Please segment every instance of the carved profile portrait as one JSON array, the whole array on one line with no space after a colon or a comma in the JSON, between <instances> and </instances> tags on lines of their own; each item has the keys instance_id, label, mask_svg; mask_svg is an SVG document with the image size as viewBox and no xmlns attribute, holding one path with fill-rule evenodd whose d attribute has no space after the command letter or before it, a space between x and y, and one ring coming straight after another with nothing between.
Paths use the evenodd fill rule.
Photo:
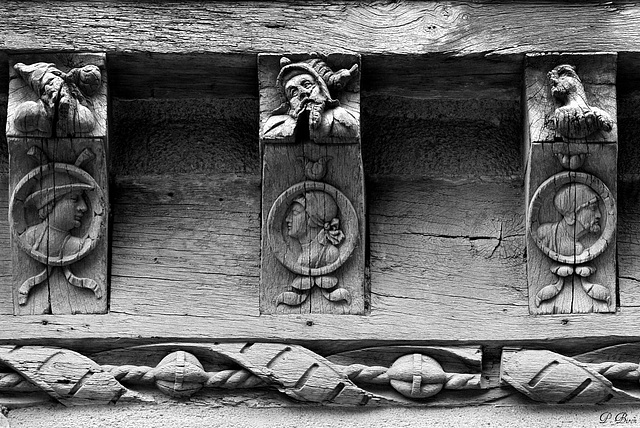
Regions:
<instances>
[{"instance_id":1,"label":"carved profile portrait","mask_svg":"<svg viewBox=\"0 0 640 428\"><path fill-rule=\"evenodd\" d=\"M322 275L334 271L346 261L353 251L358 240L358 219L352 204L344 195L332 186L319 182L307 181L295 185L285 191L275 202L269 214L267 222L269 243L277 259L290 270L301 275Z\"/></svg>"},{"instance_id":2,"label":"carved profile portrait","mask_svg":"<svg viewBox=\"0 0 640 428\"><path fill-rule=\"evenodd\" d=\"M91 176L79 168L69 164L52 163L33 170L18 183L11 201L10 213L19 246L33 258L49 266L62 266L70 264L85 256L94 247L101 233L104 208L104 198L101 190Z\"/></svg>"},{"instance_id":3,"label":"carved profile portrait","mask_svg":"<svg viewBox=\"0 0 640 428\"><path fill-rule=\"evenodd\" d=\"M563 172L545 181L535 193L530 206L530 228L531 234L539 248L554 260L564 263L575 264L591 260L602 253L612 239L615 228L616 218L615 203L611 194L603 182L590 174L571 172Z\"/></svg>"},{"instance_id":4,"label":"carved profile portrait","mask_svg":"<svg viewBox=\"0 0 640 428\"><path fill-rule=\"evenodd\" d=\"M281 100L281 105L274 110L262 129L262 137L268 139L276 139L290 136L297 132L307 133L310 140L321 141L328 138L340 138L357 137L359 133L358 119L354 113L340 105L340 100L331 92L338 93L344 89L349 81L356 75L358 68L357 64L348 69L342 69L334 73L323 60L315 59L293 63L287 58L281 58L281 68L276 81L276 87Z\"/></svg>"},{"instance_id":5,"label":"carved profile portrait","mask_svg":"<svg viewBox=\"0 0 640 428\"><path fill-rule=\"evenodd\" d=\"M90 239L75 236L71 233L82 225L82 219L87 210L85 191L94 189L92 185L76 182L67 175L60 173L52 173L40 180L39 188L27 197L25 205L37 210L40 223L29 227L21 236L34 252L38 252L54 260L61 259L79 253L85 245L90 245Z\"/></svg>"},{"instance_id":6,"label":"carved profile portrait","mask_svg":"<svg viewBox=\"0 0 640 428\"><path fill-rule=\"evenodd\" d=\"M340 222L338 218L338 207L332 196L322 191L309 191L294 199L285 218L288 236L300 242L301 250L297 263L304 267L313 268L320 268L328 265L338 260L340 253L338 247L344 239L344 234L340 228Z\"/></svg>"}]
</instances>

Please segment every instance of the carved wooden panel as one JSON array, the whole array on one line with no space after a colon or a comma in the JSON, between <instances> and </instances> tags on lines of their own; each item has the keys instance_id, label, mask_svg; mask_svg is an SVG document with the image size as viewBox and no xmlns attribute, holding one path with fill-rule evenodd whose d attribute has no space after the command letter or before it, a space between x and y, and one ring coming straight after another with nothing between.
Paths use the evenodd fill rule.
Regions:
<instances>
[{"instance_id":1,"label":"carved wooden panel","mask_svg":"<svg viewBox=\"0 0 640 428\"><path fill-rule=\"evenodd\" d=\"M7 137L10 155L9 208L12 248L14 314L44 314L106 313L107 309L107 232L108 208L106 158L107 136L107 80L104 55L96 54L76 55L19 55L11 58L10 83L7 117Z\"/></svg>"},{"instance_id":2,"label":"carved wooden panel","mask_svg":"<svg viewBox=\"0 0 640 428\"><path fill-rule=\"evenodd\" d=\"M594 55L530 55L526 57L525 82L526 99L525 148L526 153L527 227L527 263L530 311L537 314L556 313L611 312L616 311L616 236L617 216L616 193L617 187L616 54Z\"/></svg>"},{"instance_id":3,"label":"carved wooden panel","mask_svg":"<svg viewBox=\"0 0 640 428\"><path fill-rule=\"evenodd\" d=\"M360 314L365 312L364 262L364 196L362 163L360 147L359 76L359 57L354 55L331 55L326 57L313 54L302 56L259 55L260 101L260 132L263 171L262 194L262 259L260 293L260 308L262 313L317 313Z\"/></svg>"}]
</instances>

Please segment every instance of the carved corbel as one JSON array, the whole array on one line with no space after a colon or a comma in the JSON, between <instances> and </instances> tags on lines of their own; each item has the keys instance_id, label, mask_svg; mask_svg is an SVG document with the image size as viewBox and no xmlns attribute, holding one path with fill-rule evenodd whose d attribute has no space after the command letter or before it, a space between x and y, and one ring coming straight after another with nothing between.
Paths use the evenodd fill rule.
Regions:
<instances>
[{"instance_id":1,"label":"carved corbel","mask_svg":"<svg viewBox=\"0 0 640 428\"><path fill-rule=\"evenodd\" d=\"M71 55L28 55L11 57L10 84L6 130L10 155L10 199L9 214L12 244L14 314L51 314L102 313L107 312L107 223L108 211L106 158L107 140L107 80L104 54L75 54Z\"/></svg>"},{"instance_id":2,"label":"carved corbel","mask_svg":"<svg viewBox=\"0 0 640 428\"><path fill-rule=\"evenodd\" d=\"M311 313L361 314L365 312L364 257L364 189L360 140L359 55L331 55L327 57L312 54L291 56L259 55L259 62L261 126L260 133L263 172L262 181L262 246L260 308L262 313Z\"/></svg>"},{"instance_id":3,"label":"carved corbel","mask_svg":"<svg viewBox=\"0 0 640 428\"><path fill-rule=\"evenodd\" d=\"M614 312L617 306L616 287L616 234L617 212L616 199L617 159L616 92L616 54L585 55L527 55L525 71L525 152L527 204L527 264L530 312L536 314L602 312Z\"/></svg>"}]
</instances>

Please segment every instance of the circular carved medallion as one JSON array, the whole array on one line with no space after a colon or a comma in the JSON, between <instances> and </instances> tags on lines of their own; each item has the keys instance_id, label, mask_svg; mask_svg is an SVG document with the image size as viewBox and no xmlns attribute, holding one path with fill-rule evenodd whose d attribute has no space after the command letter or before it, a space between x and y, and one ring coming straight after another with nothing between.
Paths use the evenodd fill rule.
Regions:
<instances>
[{"instance_id":1,"label":"circular carved medallion","mask_svg":"<svg viewBox=\"0 0 640 428\"><path fill-rule=\"evenodd\" d=\"M325 275L336 270L350 257L358 242L359 232L359 225L356 212L352 204L344 194L334 187L325 183L313 181L305 181L291 186L276 199L267 217L267 239L276 258L288 269L300 275L316 276Z\"/></svg>"},{"instance_id":2,"label":"circular carved medallion","mask_svg":"<svg viewBox=\"0 0 640 428\"><path fill-rule=\"evenodd\" d=\"M20 248L37 261L50 266L66 266L80 260L95 248L104 231L106 206L105 197L102 189L89 173L73 165L64 163L50 163L40 167L34 168L17 183L11 198L9 209L13 238Z\"/></svg>"},{"instance_id":3,"label":"circular carved medallion","mask_svg":"<svg viewBox=\"0 0 640 428\"><path fill-rule=\"evenodd\" d=\"M540 250L555 261L568 264L578 264L587 262L602 254L614 237L617 219L617 215L615 199L605 184L593 175L579 172L565 171L550 177L536 190L530 202L528 215L529 221L529 233Z\"/></svg>"}]
</instances>

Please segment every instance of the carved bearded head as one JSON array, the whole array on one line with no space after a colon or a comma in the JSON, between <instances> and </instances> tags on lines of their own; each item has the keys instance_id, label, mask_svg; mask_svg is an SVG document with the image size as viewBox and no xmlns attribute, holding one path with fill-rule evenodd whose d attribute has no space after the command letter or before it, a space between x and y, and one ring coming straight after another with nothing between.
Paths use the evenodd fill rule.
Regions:
<instances>
[{"instance_id":1,"label":"carved bearded head","mask_svg":"<svg viewBox=\"0 0 640 428\"><path fill-rule=\"evenodd\" d=\"M287 58L282 58L280 71L276 81L276 85L283 100L283 105L277 110L282 110L295 119L300 118L303 113L308 112L310 125L313 129L320 124L320 116L325 109L335 107L340 103L332 98L328 86L318 70L313 66L320 64L317 60L311 60L293 63Z\"/></svg>"}]
</instances>

